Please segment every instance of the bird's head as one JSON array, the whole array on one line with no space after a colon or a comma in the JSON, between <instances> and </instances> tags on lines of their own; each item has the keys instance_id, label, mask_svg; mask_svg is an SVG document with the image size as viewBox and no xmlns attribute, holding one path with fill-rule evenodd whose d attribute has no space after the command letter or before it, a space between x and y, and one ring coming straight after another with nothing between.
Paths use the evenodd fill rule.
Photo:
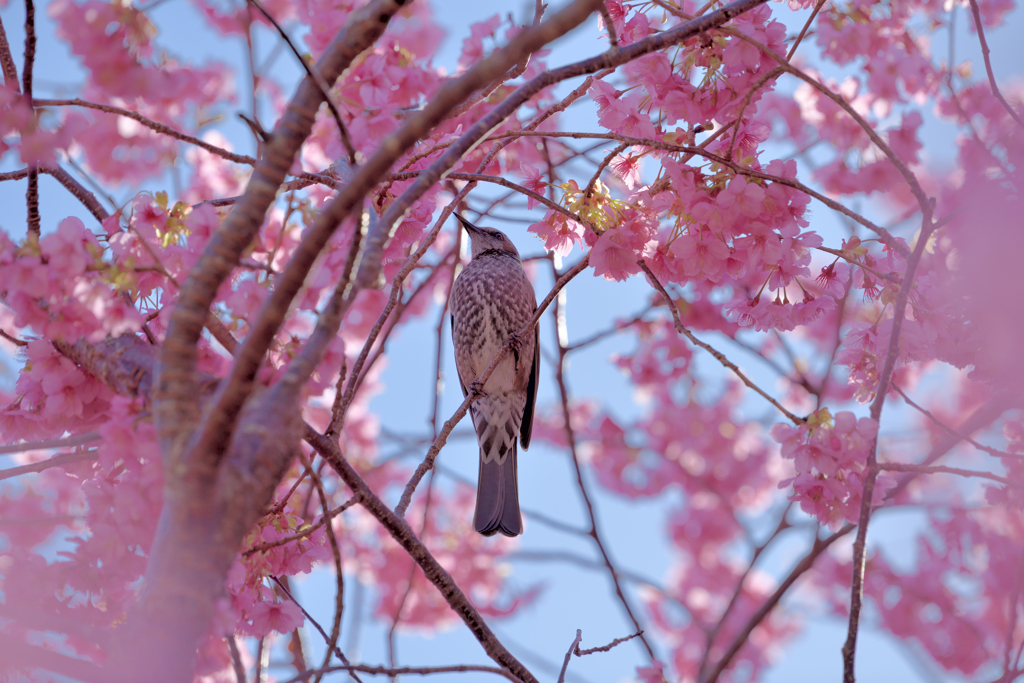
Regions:
<instances>
[{"instance_id":1,"label":"bird's head","mask_svg":"<svg viewBox=\"0 0 1024 683\"><path fill-rule=\"evenodd\" d=\"M495 251L509 253L519 259L519 254L516 248L504 233L496 229L479 227L475 226L458 214L454 214L470 234L471 242L471 257L475 258L486 251Z\"/></svg>"}]
</instances>

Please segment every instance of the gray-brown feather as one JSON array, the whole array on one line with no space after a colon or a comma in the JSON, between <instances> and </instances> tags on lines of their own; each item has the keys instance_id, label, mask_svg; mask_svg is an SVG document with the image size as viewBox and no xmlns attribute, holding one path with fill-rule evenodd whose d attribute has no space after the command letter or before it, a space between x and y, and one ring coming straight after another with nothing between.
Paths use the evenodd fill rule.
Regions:
<instances>
[{"instance_id":1,"label":"gray-brown feather","mask_svg":"<svg viewBox=\"0 0 1024 683\"><path fill-rule=\"evenodd\" d=\"M472 404L471 414L480 447L480 471L475 528L486 536L499 531L507 535L518 535L522 529L518 505L516 436L522 435L524 448L528 447L532 424L539 362L538 335L535 331L524 336L516 352L506 354L483 387L484 395ZM449 300L456 365L464 395L470 384L479 378L500 348L526 325L536 308L535 294L516 253L492 249L477 253L455 281Z\"/></svg>"}]
</instances>

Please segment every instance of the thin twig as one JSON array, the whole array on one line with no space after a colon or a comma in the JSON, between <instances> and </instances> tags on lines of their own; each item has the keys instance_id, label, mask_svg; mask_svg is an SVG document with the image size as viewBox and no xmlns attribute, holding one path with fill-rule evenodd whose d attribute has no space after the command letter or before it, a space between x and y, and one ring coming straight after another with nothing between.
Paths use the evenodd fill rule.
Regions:
<instances>
[{"instance_id":1,"label":"thin twig","mask_svg":"<svg viewBox=\"0 0 1024 683\"><path fill-rule=\"evenodd\" d=\"M248 557L258 552L262 552L291 543L291 542L307 538L320 528L324 526L328 520L342 513L360 501L358 496L353 496L340 506L332 509L327 513L322 515L320 520L311 525L305 527L300 531L292 535L278 539L274 541L262 543L247 549L242 553L243 557Z\"/></svg>"},{"instance_id":2,"label":"thin twig","mask_svg":"<svg viewBox=\"0 0 1024 683\"><path fill-rule=\"evenodd\" d=\"M336 575L336 597L331 634L328 640L324 660L320 667L321 671L329 665L339 637L344 609L344 575L341 554L331 521L332 516L328 503L327 496L319 476L313 469L309 460L300 448L299 454L301 461L313 484L320 502L325 527L334 562ZM322 672L315 678L315 683L320 683L323 676ZM353 497L350 501L356 501L358 497Z\"/></svg>"},{"instance_id":3,"label":"thin twig","mask_svg":"<svg viewBox=\"0 0 1024 683\"><path fill-rule=\"evenodd\" d=\"M497 638L465 594L414 533L407 523L384 504L342 454L336 443L307 426L303 438L330 464L354 493L362 496L361 504L405 550L423 570L426 577L437 589L455 613L461 618L490 657L510 671L525 683L537 683L537 679L522 663L517 660Z\"/></svg>"},{"instance_id":4,"label":"thin twig","mask_svg":"<svg viewBox=\"0 0 1024 683\"><path fill-rule=\"evenodd\" d=\"M102 439L98 432L90 432L74 436L58 439L36 442L25 442L4 446L0 446L0 455L8 455L38 450L44 450L58 448L67 448L79 446L88 443Z\"/></svg>"},{"instance_id":5,"label":"thin twig","mask_svg":"<svg viewBox=\"0 0 1024 683\"><path fill-rule=\"evenodd\" d=\"M577 629L575 639L574 639L565 655L563 663L556 683L564 683L566 674L571 657L574 651L577 649L582 637L582 633L581 629Z\"/></svg>"},{"instance_id":6,"label":"thin twig","mask_svg":"<svg viewBox=\"0 0 1024 683\"><path fill-rule=\"evenodd\" d=\"M283 28L269 13L258 0L246 0L251 4L273 25L309 76L318 87L337 125L342 142L349 156L349 163L353 166L357 165L356 151L339 112L330 95L330 86L326 81L315 65L305 60Z\"/></svg>"},{"instance_id":7,"label":"thin twig","mask_svg":"<svg viewBox=\"0 0 1024 683\"><path fill-rule=\"evenodd\" d=\"M459 202L463 200L476 183L470 183L459 192L443 210L431 230L414 253L408 257L402 267L392 280L390 297L379 315L349 373L349 378L343 395L336 410L332 410L332 419L325 433L328 436L335 436L341 433L347 411L361 383L361 373L374 343L401 297L403 284L405 279L435 240L441 228Z\"/></svg>"},{"instance_id":8,"label":"thin twig","mask_svg":"<svg viewBox=\"0 0 1024 683\"><path fill-rule=\"evenodd\" d=\"M441 673L476 672L491 673L505 678L514 683L521 683L520 680L506 670L495 667L476 665L461 665L426 667L390 667L352 664L348 665L334 666L313 671L307 671L284 681L283 683L303 683L319 673L348 672L354 675L354 671L374 675L396 676L403 675L429 675Z\"/></svg>"},{"instance_id":9,"label":"thin twig","mask_svg":"<svg viewBox=\"0 0 1024 683\"><path fill-rule=\"evenodd\" d=\"M0 330L0 336L10 342L20 347L24 347L28 345L28 342L17 338L12 335L1 329Z\"/></svg>"},{"instance_id":10,"label":"thin twig","mask_svg":"<svg viewBox=\"0 0 1024 683\"><path fill-rule=\"evenodd\" d=\"M781 184L794 188L821 202L830 208L852 219L880 237L885 244L905 256L909 255L908 249L896 240L889 231L833 200L798 181L753 170L699 147L672 144L654 140L630 137L608 132L596 133L581 132L519 131L505 132L492 137L538 137L617 140L631 145L699 156L729 168L738 174Z\"/></svg>"},{"instance_id":11,"label":"thin twig","mask_svg":"<svg viewBox=\"0 0 1024 683\"><path fill-rule=\"evenodd\" d=\"M901 463L887 462L878 464L878 469L882 470L926 474L946 473L966 477L974 477L983 478L998 482L1008 486L1021 487L1022 484L988 472L936 465L929 466L910 463Z\"/></svg>"},{"instance_id":12,"label":"thin twig","mask_svg":"<svg viewBox=\"0 0 1024 683\"><path fill-rule=\"evenodd\" d=\"M909 398L897 384L892 383L892 388L903 398L906 403L926 416L931 421L949 434L965 441L977 449L996 457L1003 458L1019 458L1024 457L1020 454L1011 453L992 448L979 443L970 437L960 433L934 416L931 412L919 405Z\"/></svg>"},{"instance_id":13,"label":"thin twig","mask_svg":"<svg viewBox=\"0 0 1024 683\"><path fill-rule=\"evenodd\" d=\"M596 185L599 180L602 173L617 156L630 146L626 143L621 143L607 155L598 166L587 185L584 191L584 197L588 198L592 196L594 190Z\"/></svg>"},{"instance_id":14,"label":"thin twig","mask_svg":"<svg viewBox=\"0 0 1024 683\"><path fill-rule=\"evenodd\" d=\"M1024 130L1024 121L1013 109L1003 96L998 86L990 60L990 50L984 33L983 24L977 0L970 0L971 8L982 51L983 57L990 86L993 94L999 101L1016 123Z\"/></svg>"},{"instance_id":15,"label":"thin twig","mask_svg":"<svg viewBox=\"0 0 1024 683\"><path fill-rule=\"evenodd\" d=\"M39 99L33 100L33 105L37 107L56 106L77 106L114 114L133 119L151 130L198 147L227 160L252 166L256 165L256 159L246 155L240 155L208 143L198 138L180 132L164 124L159 123L132 111L109 105L94 103L76 98L74 99Z\"/></svg>"},{"instance_id":16,"label":"thin twig","mask_svg":"<svg viewBox=\"0 0 1024 683\"><path fill-rule=\"evenodd\" d=\"M795 424L802 424L805 420L785 408L776 400L752 381L733 363L726 358L721 352L695 337L682 323L678 309L671 297L657 278L644 261L641 259L637 262L647 275L650 282L664 299L672 315L676 330L682 334L694 344L707 351L723 365L730 370L746 385L764 398Z\"/></svg>"},{"instance_id":17,"label":"thin twig","mask_svg":"<svg viewBox=\"0 0 1024 683\"><path fill-rule=\"evenodd\" d=\"M786 61L791 61L796 51L806 34L811 24L823 6L826 0L819 0L805 23L786 56Z\"/></svg>"},{"instance_id":18,"label":"thin twig","mask_svg":"<svg viewBox=\"0 0 1024 683\"><path fill-rule=\"evenodd\" d=\"M27 465L0 470L0 480L6 480L24 474L41 472L56 467L60 467L79 462L91 460L96 460L98 456L95 450L84 451L57 455L49 459L39 462Z\"/></svg>"},{"instance_id":19,"label":"thin twig","mask_svg":"<svg viewBox=\"0 0 1024 683\"><path fill-rule=\"evenodd\" d=\"M581 656L588 655L600 652L607 652L618 645L632 639L643 635L643 631L639 631L627 636L615 639L606 645L588 649L580 649L578 643L573 653L577 656Z\"/></svg>"},{"instance_id":20,"label":"thin twig","mask_svg":"<svg viewBox=\"0 0 1024 683\"><path fill-rule=\"evenodd\" d=\"M854 528L850 523L824 539L815 538L811 550L794 567L772 594L748 620L744 626L737 632L729 646L706 678L699 683L715 683L741 648L747 644L752 632L769 614L797 580L812 567L817 557L836 541L846 535Z\"/></svg>"},{"instance_id":21,"label":"thin twig","mask_svg":"<svg viewBox=\"0 0 1024 683\"><path fill-rule=\"evenodd\" d=\"M720 615L716 624L708 630L705 649L698 670L697 680L702 680L703 674L706 669L717 635L725 625L727 618L737 603L743 591L743 587L747 578L753 570L757 561L766 548L786 529L790 527L787 516L792 504L788 504L785 508L773 533L764 542L753 549L752 556L745 570L736 583L732 596L724 611Z\"/></svg>"},{"instance_id":22,"label":"thin twig","mask_svg":"<svg viewBox=\"0 0 1024 683\"><path fill-rule=\"evenodd\" d=\"M877 434L872 441L868 455L857 532L853 548L853 575L851 583L851 600L847 638L842 648L844 676L844 683L855 683L855 665L856 645L862 606L868 524L872 509L875 486L879 470L877 457L879 440ZM876 395L870 409L870 417L879 423L900 350L899 341L909 299L914 283L914 276L928 242L935 228L932 219L932 206L928 202L923 207L922 225L915 248L907 262L904 278L893 305L892 325L887 353L880 373Z\"/></svg>"},{"instance_id":23,"label":"thin twig","mask_svg":"<svg viewBox=\"0 0 1024 683\"><path fill-rule=\"evenodd\" d=\"M624 610L638 632L642 633L643 629L640 624L618 578L618 574L600 533L593 502L583 477L574 429L571 423L571 418L569 394L565 377L566 355L565 347L566 335L564 320L565 310L564 296L559 298L555 308L555 336L559 354L556 369L556 377L563 416L565 433L576 477L577 488L580 493L587 513L589 524L588 535L593 539L607 569L617 596ZM657 658L650 642L641 635L640 640L652 661ZM552 259L552 269L556 268Z\"/></svg>"},{"instance_id":24,"label":"thin twig","mask_svg":"<svg viewBox=\"0 0 1024 683\"><path fill-rule=\"evenodd\" d=\"M330 648L331 644L328 636L322 627L305 609L296 599L290 591L285 583L279 577L271 576L270 578L285 595L290 600L298 607L306 619L316 628ZM352 666L347 658L337 645L333 644L333 653L347 666ZM327 669L322 668L310 673L310 676L320 674L328 670ZM351 673L352 677L357 681L361 683L359 678L355 673Z\"/></svg>"}]
</instances>

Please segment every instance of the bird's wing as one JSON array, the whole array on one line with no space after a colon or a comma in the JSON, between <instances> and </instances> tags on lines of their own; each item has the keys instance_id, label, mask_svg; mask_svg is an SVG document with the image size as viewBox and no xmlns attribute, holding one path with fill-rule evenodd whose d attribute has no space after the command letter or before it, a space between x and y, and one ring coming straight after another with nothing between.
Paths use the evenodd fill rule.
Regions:
<instances>
[{"instance_id":1,"label":"bird's wing","mask_svg":"<svg viewBox=\"0 0 1024 683\"><path fill-rule=\"evenodd\" d=\"M457 353L455 358L456 362L456 368L459 379L460 387L465 398L468 394L467 384L462 376L458 360L458 356ZM451 315L451 322L453 345L456 343L455 336L454 315Z\"/></svg>"},{"instance_id":2,"label":"bird's wing","mask_svg":"<svg viewBox=\"0 0 1024 683\"><path fill-rule=\"evenodd\" d=\"M535 407L540 365L540 352L539 329L540 325L539 320L534 329L534 351L527 392L526 402L520 432L521 443L524 450L528 448L530 444Z\"/></svg>"}]
</instances>

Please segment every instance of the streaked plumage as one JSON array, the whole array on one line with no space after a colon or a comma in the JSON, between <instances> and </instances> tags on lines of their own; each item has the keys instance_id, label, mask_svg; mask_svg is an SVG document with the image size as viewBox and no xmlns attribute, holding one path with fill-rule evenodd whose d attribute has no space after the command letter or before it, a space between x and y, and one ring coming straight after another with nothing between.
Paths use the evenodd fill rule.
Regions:
<instances>
[{"instance_id":1,"label":"streaked plumage","mask_svg":"<svg viewBox=\"0 0 1024 683\"><path fill-rule=\"evenodd\" d=\"M517 434L524 449L528 448L531 435L539 367L539 335L536 326L501 362L482 388L484 395L472 404L471 415L480 447L480 465L474 526L477 531L486 536L499 532L512 537L523 532L518 500L517 457ZM518 332L526 325L536 308L535 292L525 273L517 250L502 232L487 228L478 228L456 214L471 236L472 259L454 282L449 302L456 364L463 394L467 394L470 386L484 371L498 350L507 343L510 335Z\"/></svg>"}]
</instances>

